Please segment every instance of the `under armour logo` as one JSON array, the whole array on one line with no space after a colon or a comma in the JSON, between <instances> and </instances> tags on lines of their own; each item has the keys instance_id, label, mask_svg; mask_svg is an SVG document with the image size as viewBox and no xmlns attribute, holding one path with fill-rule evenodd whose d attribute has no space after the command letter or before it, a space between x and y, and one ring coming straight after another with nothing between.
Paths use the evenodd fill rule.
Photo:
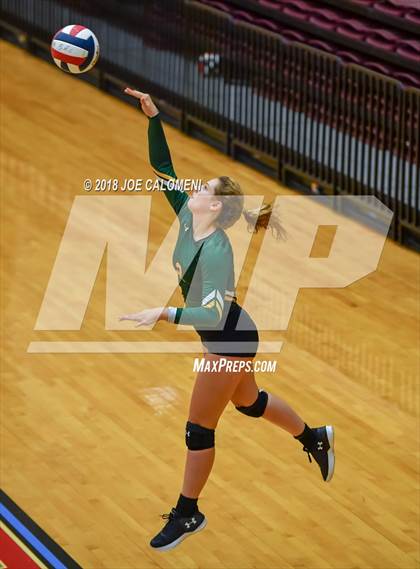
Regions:
<instances>
[{"instance_id":1,"label":"under armour logo","mask_svg":"<svg viewBox=\"0 0 420 569\"><path fill-rule=\"evenodd\" d=\"M196 524L197 522L194 516L191 520L191 522L185 522L185 528L186 526L188 530L191 526Z\"/></svg>"},{"instance_id":2,"label":"under armour logo","mask_svg":"<svg viewBox=\"0 0 420 569\"><path fill-rule=\"evenodd\" d=\"M187 431L186 434L187 437L191 436L190 435L190 431Z\"/></svg>"},{"instance_id":3,"label":"under armour logo","mask_svg":"<svg viewBox=\"0 0 420 569\"><path fill-rule=\"evenodd\" d=\"M318 441L317 445L317 449L318 451L322 451L323 449L323 443L322 441Z\"/></svg>"},{"instance_id":4,"label":"under armour logo","mask_svg":"<svg viewBox=\"0 0 420 569\"><path fill-rule=\"evenodd\" d=\"M189 225L188 227L185 223L184 225L184 229L186 232L189 228Z\"/></svg>"}]
</instances>

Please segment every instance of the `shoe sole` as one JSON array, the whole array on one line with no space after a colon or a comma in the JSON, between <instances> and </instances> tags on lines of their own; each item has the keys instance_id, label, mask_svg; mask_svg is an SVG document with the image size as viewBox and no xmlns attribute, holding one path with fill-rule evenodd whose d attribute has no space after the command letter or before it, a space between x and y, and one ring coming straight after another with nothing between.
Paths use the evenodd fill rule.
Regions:
<instances>
[{"instance_id":1,"label":"shoe sole","mask_svg":"<svg viewBox=\"0 0 420 569\"><path fill-rule=\"evenodd\" d=\"M328 470L327 477L324 481L329 482L334 474L335 463L334 442L334 429L332 426L328 425L326 429L327 436L330 448L327 452L328 466Z\"/></svg>"},{"instance_id":2,"label":"shoe sole","mask_svg":"<svg viewBox=\"0 0 420 569\"><path fill-rule=\"evenodd\" d=\"M167 545L160 547L155 547L151 546L153 550L158 551L166 551L170 550L174 548L178 545L185 539L190 536L202 530L206 527L207 523L207 519L205 517L202 522L194 531L185 533L177 539L171 543Z\"/></svg>"}]
</instances>

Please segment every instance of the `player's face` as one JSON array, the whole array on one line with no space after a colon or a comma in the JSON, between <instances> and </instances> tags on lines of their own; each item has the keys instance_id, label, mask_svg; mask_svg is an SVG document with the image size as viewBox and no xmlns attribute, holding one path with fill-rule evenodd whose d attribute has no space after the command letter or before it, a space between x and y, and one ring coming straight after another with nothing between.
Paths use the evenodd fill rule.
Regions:
<instances>
[{"instance_id":1,"label":"player's face","mask_svg":"<svg viewBox=\"0 0 420 569\"><path fill-rule=\"evenodd\" d=\"M201 188L191 193L190 199L188 203L190 210L194 213L202 213L212 211L217 211L220 206L220 202L215 197L215 191L219 182L218 177L202 183Z\"/></svg>"}]
</instances>

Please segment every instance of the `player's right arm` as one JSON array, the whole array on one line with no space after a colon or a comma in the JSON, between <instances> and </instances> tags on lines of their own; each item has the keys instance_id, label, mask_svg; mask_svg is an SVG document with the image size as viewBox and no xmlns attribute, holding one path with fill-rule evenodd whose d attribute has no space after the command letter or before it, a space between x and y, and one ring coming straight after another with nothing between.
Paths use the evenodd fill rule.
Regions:
<instances>
[{"instance_id":1,"label":"player's right arm","mask_svg":"<svg viewBox=\"0 0 420 569\"><path fill-rule=\"evenodd\" d=\"M152 168L160 181L166 197L177 215L188 198L186 193L178 189L167 189L168 181L176 179L176 174L173 167L169 149L159 115L159 111L149 95L126 87L125 92L139 100L143 111L149 119L148 135L149 147L149 157Z\"/></svg>"}]
</instances>

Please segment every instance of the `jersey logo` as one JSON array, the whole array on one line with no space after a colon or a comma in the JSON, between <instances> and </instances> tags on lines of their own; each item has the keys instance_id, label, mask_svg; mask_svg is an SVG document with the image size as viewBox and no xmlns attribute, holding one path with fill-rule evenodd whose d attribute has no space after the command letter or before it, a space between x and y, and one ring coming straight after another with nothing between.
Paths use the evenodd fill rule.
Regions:
<instances>
[{"instance_id":1,"label":"jersey logo","mask_svg":"<svg viewBox=\"0 0 420 569\"><path fill-rule=\"evenodd\" d=\"M185 524L185 526L188 530L193 524L197 524L197 522L195 518L196 517L192 517L190 522L186 521Z\"/></svg>"},{"instance_id":2,"label":"jersey logo","mask_svg":"<svg viewBox=\"0 0 420 569\"><path fill-rule=\"evenodd\" d=\"M189 229L189 225L188 227L184 222L184 231L187 231Z\"/></svg>"}]
</instances>

